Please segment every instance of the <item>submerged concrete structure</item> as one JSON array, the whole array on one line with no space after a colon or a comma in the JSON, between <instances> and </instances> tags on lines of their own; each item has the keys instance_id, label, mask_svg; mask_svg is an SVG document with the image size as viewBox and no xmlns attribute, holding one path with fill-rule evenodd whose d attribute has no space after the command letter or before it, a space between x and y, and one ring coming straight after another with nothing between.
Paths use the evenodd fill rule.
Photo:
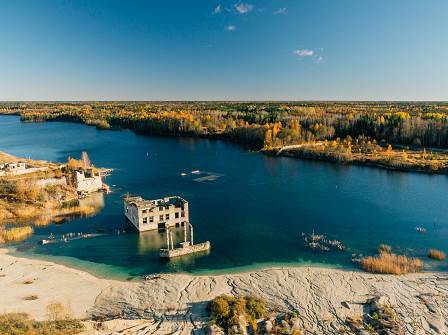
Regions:
<instances>
[{"instance_id":1,"label":"submerged concrete structure","mask_svg":"<svg viewBox=\"0 0 448 335\"><path fill-rule=\"evenodd\" d=\"M124 200L125 217L140 231L145 231L159 229L166 229L170 227L185 227L189 221L189 215L188 202L184 199L178 196L174 196L151 200L146 200L139 196L127 197Z\"/></svg>"},{"instance_id":2,"label":"submerged concrete structure","mask_svg":"<svg viewBox=\"0 0 448 335\"><path fill-rule=\"evenodd\" d=\"M189 223L184 225L184 241L180 243L180 247L174 247L173 236L171 230L167 229L166 232L166 240L167 248L160 248L160 258L170 258L177 257L190 254L209 251L211 245L209 241L201 243L195 245L193 239L193 226ZM190 233L190 240L188 241L187 225Z\"/></svg>"}]
</instances>

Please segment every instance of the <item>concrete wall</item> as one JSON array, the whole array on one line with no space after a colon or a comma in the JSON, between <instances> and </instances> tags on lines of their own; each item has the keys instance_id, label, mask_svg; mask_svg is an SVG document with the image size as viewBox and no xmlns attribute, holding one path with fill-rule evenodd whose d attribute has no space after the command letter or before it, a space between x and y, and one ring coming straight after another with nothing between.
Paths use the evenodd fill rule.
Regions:
<instances>
[{"instance_id":1,"label":"concrete wall","mask_svg":"<svg viewBox=\"0 0 448 335\"><path fill-rule=\"evenodd\" d=\"M85 192L89 193L99 191L102 187L102 180L100 175L98 175L90 177L86 177L84 173L79 171L75 171L75 177L74 175L75 182L75 186L78 192Z\"/></svg>"},{"instance_id":2,"label":"concrete wall","mask_svg":"<svg viewBox=\"0 0 448 335\"><path fill-rule=\"evenodd\" d=\"M16 169L10 170L0 170L0 176L8 176L21 175L28 174L41 171L45 171L49 168L45 167L38 167L40 168L35 167L35 168Z\"/></svg>"},{"instance_id":3,"label":"concrete wall","mask_svg":"<svg viewBox=\"0 0 448 335\"><path fill-rule=\"evenodd\" d=\"M160 249L160 256L166 258L171 258L194 253L207 251L210 250L211 245L209 241L208 241L194 245L190 245L173 249Z\"/></svg>"},{"instance_id":4,"label":"concrete wall","mask_svg":"<svg viewBox=\"0 0 448 335\"><path fill-rule=\"evenodd\" d=\"M134 204L130 204L125 201L124 203L125 211L125 215L128 220L138 229L139 229L140 231L139 226L141 220L139 215L139 211L136 205ZM158 227L156 226L154 229L155 229Z\"/></svg>"},{"instance_id":5,"label":"concrete wall","mask_svg":"<svg viewBox=\"0 0 448 335\"><path fill-rule=\"evenodd\" d=\"M189 222L189 210L187 201L183 206L184 209L171 205L167 208L164 206L157 206L152 208L144 207L137 208L135 204L130 203L124 202L125 211L125 215L130 222L140 231L154 230L159 228L182 226L187 222Z\"/></svg>"}]
</instances>

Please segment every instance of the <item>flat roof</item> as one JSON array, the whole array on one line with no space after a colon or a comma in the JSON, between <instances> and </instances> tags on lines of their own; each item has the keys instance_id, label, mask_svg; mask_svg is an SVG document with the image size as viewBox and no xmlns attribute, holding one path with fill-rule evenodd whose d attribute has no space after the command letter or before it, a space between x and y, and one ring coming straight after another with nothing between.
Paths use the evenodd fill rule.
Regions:
<instances>
[{"instance_id":1,"label":"flat roof","mask_svg":"<svg viewBox=\"0 0 448 335\"><path fill-rule=\"evenodd\" d=\"M137 206L138 207L153 207L171 205L177 205L187 203L187 201L181 197L179 196L174 196L166 197L159 199L154 199L150 200L144 199L140 196L135 196L131 197L127 197L125 198L125 202L129 204L133 204Z\"/></svg>"}]
</instances>

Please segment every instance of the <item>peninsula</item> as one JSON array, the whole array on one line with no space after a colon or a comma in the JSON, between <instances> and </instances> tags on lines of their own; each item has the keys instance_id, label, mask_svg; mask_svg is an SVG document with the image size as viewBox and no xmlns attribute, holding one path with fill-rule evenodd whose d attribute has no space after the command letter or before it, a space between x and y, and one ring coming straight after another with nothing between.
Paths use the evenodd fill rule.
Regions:
<instances>
[{"instance_id":1,"label":"peninsula","mask_svg":"<svg viewBox=\"0 0 448 335\"><path fill-rule=\"evenodd\" d=\"M101 174L105 170L95 168L90 162L87 153L83 153L83 158L79 160L69 158L65 164L19 158L0 151L0 242L18 241L30 235L32 231L31 223L35 225L44 225L52 221L56 222L70 215L79 215L84 216L91 215L100 210L88 202L83 201L89 194L107 189L107 185L103 184ZM5 225L10 226L5 229Z\"/></svg>"}]
</instances>

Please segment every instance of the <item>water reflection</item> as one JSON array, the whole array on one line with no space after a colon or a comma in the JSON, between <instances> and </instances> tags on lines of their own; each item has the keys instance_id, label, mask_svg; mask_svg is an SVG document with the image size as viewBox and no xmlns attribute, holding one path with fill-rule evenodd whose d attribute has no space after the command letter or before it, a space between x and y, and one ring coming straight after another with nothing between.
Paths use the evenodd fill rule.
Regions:
<instances>
[{"instance_id":1,"label":"water reflection","mask_svg":"<svg viewBox=\"0 0 448 335\"><path fill-rule=\"evenodd\" d=\"M100 192L96 192L82 199L79 199L79 205L82 207L91 207L97 210L98 211L104 208L105 204L104 197L104 193Z\"/></svg>"}]
</instances>

